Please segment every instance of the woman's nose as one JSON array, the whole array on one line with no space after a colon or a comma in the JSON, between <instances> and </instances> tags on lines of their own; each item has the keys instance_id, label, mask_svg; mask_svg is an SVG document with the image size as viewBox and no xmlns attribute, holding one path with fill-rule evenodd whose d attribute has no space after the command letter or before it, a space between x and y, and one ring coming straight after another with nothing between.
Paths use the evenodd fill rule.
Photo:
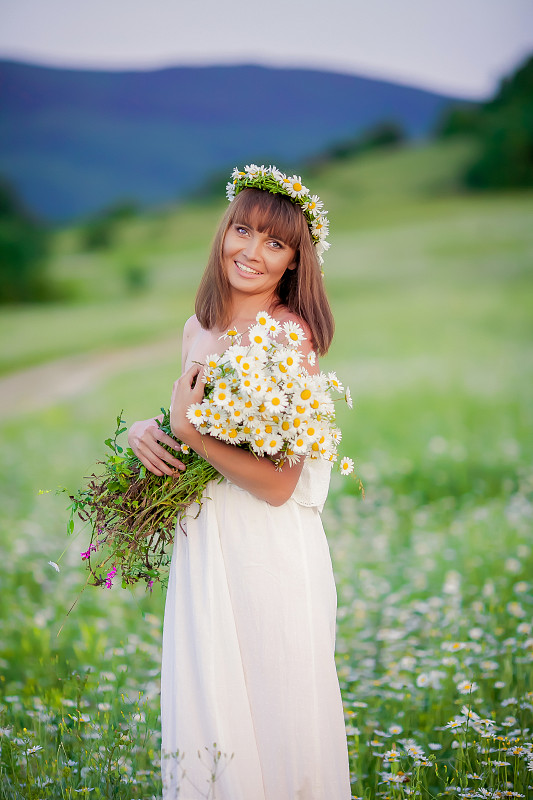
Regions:
<instances>
[{"instance_id":1,"label":"woman's nose","mask_svg":"<svg viewBox=\"0 0 533 800\"><path fill-rule=\"evenodd\" d=\"M247 258L252 260L258 258L259 254L260 242L257 236L251 236L246 242L243 253Z\"/></svg>"}]
</instances>

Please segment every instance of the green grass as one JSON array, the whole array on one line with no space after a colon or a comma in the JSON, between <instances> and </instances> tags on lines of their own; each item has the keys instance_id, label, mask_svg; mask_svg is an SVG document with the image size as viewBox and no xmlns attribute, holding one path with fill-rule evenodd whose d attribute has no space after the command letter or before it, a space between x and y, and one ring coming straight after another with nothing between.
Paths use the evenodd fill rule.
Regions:
<instances>
[{"instance_id":1,"label":"green grass","mask_svg":"<svg viewBox=\"0 0 533 800\"><path fill-rule=\"evenodd\" d=\"M339 598L338 665L346 712L355 797L479 797L532 796L533 666L531 521L533 516L532 267L532 195L461 196L453 194L454 178L468 152L467 142L367 157L316 175L316 191L326 198L334 227L325 275L335 314L338 335L322 368L334 369L351 386L356 410L341 410L342 452L353 456L365 486L366 500L359 499L355 485L334 480L324 514L337 580ZM0 575L4 613L0 625L0 798L158 797L158 676L163 604L162 594L86 588L68 614L85 583L79 552L87 547L83 531L67 541L65 495L55 495L56 486L78 487L97 459L122 407L128 420L146 417L168 402L180 355L168 344L191 312L195 288L220 207L190 207L127 223L110 252L88 255L80 251L80 231L59 234L53 272L58 283L73 290L75 303L13 310L3 313L1 362L4 372L64 356L84 355L98 366L111 352L115 371L95 369L92 379L51 405L39 405L41 386L30 384L31 413L13 405L1 423ZM142 293L129 292L123 268L133 252L149 270L148 288ZM162 343L159 356L132 348L145 342ZM59 574L47 562L60 563ZM469 693L463 682L477 684Z\"/></svg>"}]
</instances>

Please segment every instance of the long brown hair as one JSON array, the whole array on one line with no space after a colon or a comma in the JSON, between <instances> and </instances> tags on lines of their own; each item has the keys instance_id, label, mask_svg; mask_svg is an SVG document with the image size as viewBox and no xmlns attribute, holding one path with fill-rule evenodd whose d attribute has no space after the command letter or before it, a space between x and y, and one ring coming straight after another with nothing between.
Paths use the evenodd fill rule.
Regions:
<instances>
[{"instance_id":1,"label":"long brown hair","mask_svg":"<svg viewBox=\"0 0 533 800\"><path fill-rule=\"evenodd\" d=\"M230 286L223 268L222 252L225 235L231 225L235 222L241 223L280 240L296 251L296 268L286 270L279 282L276 291L280 304L299 316L309 325L315 347L320 355L324 355L329 348L334 333L334 320L324 287L319 263L307 223L301 210L287 196L249 187L241 191L230 204L222 220L214 240L209 258L196 296L195 311L200 323L204 329L221 328L230 325L232 312Z\"/></svg>"}]
</instances>

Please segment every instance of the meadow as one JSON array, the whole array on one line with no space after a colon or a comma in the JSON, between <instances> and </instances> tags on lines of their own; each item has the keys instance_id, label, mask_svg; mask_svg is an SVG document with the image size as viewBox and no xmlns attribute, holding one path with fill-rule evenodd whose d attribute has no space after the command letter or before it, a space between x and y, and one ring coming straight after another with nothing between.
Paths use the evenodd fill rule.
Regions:
<instances>
[{"instance_id":1,"label":"meadow","mask_svg":"<svg viewBox=\"0 0 533 800\"><path fill-rule=\"evenodd\" d=\"M325 278L336 319L336 341L321 367L334 369L351 389L356 408L339 411L344 453L353 457L366 490L363 500L354 482L334 478L323 516L338 586L337 663L345 707L354 798L533 798L533 346L533 194L464 195L457 188L456 175L471 153L471 144L459 141L374 154L319 170L309 182L329 208L333 231ZM57 232L50 275L65 300L44 306L4 309L0 319L1 430L0 579L2 606L0 637L0 799L159 798L159 664L164 597L162 593L88 587L80 554L87 546L82 525L67 539L67 496L56 489L75 490L95 466L120 410L128 421L151 416L168 403L172 383L179 371L179 339L223 204L199 202L124 221L106 250L87 250L82 227ZM205 798L216 798L216 778L226 756L207 744Z\"/></svg>"}]
</instances>

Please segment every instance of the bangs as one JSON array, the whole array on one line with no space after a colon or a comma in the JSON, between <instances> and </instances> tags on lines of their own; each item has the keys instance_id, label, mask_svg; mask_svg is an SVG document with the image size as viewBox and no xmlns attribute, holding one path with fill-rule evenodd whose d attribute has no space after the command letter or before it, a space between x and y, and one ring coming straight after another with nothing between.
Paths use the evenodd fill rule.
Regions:
<instances>
[{"instance_id":1,"label":"bangs","mask_svg":"<svg viewBox=\"0 0 533 800\"><path fill-rule=\"evenodd\" d=\"M280 240L294 250L299 250L303 231L302 221L306 231L308 228L307 223L301 209L293 204L289 198L281 194L275 194L251 187L242 190L231 203L228 224L240 223Z\"/></svg>"}]
</instances>

